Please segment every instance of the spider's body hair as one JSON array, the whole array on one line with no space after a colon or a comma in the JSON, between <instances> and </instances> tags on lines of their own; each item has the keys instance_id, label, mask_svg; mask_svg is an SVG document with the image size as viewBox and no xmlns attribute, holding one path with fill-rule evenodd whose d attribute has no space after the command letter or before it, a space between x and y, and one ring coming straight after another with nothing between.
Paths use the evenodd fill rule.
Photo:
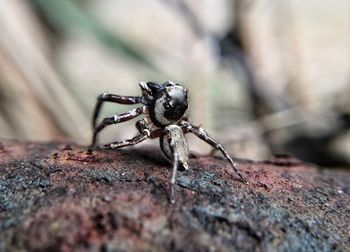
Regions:
<instances>
[{"instance_id":1,"label":"spider's body hair","mask_svg":"<svg viewBox=\"0 0 350 252\"><path fill-rule=\"evenodd\" d=\"M149 112L149 108L147 106L143 106L143 109L144 119L146 123L148 128L152 131L160 129L161 128L157 126L152 122L151 117Z\"/></svg>"}]
</instances>

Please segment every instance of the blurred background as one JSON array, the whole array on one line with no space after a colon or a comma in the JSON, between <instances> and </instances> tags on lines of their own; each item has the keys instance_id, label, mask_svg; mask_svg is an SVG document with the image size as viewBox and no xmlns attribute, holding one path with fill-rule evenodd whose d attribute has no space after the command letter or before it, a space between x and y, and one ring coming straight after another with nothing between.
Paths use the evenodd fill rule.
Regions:
<instances>
[{"instance_id":1,"label":"blurred background","mask_svg":"<svg viewBox=\"0 0 350 252\"><path fill-rule=\"evenodd\" d=\"M88 145L92 135L91 118L97 95L104 92L126 95L140 95L139 80L163 82L170 79L189 88L190 104L188 115L190 122L202 126L225 146L235 157L253 159L264 159L275 153L285 153L326 167L350 167L350 2L346 0L286 0L282 1L272 0L108 0L13 0L0 2L0 139L47 141L55 139L71 139L81 144ZM101 133L100 142L105 143L133 136L136 132L133 121L109 127ZM100 118L131 110L133 106L106 104ZM191 149L203 153L210 151L209 147L193 137L189 137ZM158 139L144 144L158 145Z\"/></svg>"}]
</instances>

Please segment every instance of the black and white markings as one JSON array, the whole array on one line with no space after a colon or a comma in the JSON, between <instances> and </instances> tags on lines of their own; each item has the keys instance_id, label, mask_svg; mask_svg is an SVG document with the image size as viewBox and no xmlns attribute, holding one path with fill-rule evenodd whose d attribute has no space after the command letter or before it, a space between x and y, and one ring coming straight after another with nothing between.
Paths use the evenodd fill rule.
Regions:
<instances>
[{"instance_id":1,"label":"black and white markings","mask_svg":"<svg viewBox=\"0 0 350 252\"><path fill-rule=\"evenodd\" d=\"M187 90L182 86L170 81L160 84L153 82L140 81L139 84L142 92L142 96L123 96L106 93L102 94L98 97L93 116L92 126L94 130L91 147L95 147L98 133L103 129L109 125L116 124L128 121L144 114L144 118L136 122L136 127L140 133L130 139L118 141L96 147L98 149L112 149L135 145L149 138L160 138L160 146L167 159L171 161L173 165L172 175L170 181L170 202L175 203L176 176L178 168L181 164L185 169L188 169L188 160L189 152L187 142L184 135L191 132L201 139L220 151L233 168L233 170L240 178L242 182L246 181L242 174L238 170L238 165L232 159L223 146L210 137L205 130L200 127L195 126L184 120L184 115L188 107L187 94ZM103 119L97 126L97 119L102 106L103 102L112 102L122 104L143 104L143 106L124 113Z\"/></svg>"},{"instance_id":2,"label":"black and white markings","mask_svg":"<svg viewBox=\"0 0 350 252\"><path fill-rule=\"evenodd\" d=\"M168 82L164 83L162 87L155 94L153 101L153 105L150 111L150 116L155 124L160 127L164 127L170 124L176 123L181 120L188 107L187 96L187 90L179 84L175 84L169 80Z\"/></svg>"}]
</instances>

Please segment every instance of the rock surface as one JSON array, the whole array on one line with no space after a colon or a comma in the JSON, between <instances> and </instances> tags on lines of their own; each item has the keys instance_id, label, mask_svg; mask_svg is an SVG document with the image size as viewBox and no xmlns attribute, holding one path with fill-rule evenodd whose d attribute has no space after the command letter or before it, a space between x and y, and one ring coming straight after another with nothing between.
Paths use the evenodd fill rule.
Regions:
<instances>
[{"instance_id":1,"label":"rock surface","mask_svg":"<svg viewBox=\"0 0 350 252\"><path fill-rule=\"evenodd\" d=\"M213 157L192 157L189 162L190 170L178 172L176 200L174 205L169 203L169 183L171 168L163 159L159 149L137 149L88 152L85 147L63 142L41 143L30 143L2 142L0 146L0 251L350 251L350 172L323 170L287 156L277 156L267 161L259 162L239 160L240 168L251 183L246 185L233 178L229 165L224 159Z\"/></svg>"}]
</instances>

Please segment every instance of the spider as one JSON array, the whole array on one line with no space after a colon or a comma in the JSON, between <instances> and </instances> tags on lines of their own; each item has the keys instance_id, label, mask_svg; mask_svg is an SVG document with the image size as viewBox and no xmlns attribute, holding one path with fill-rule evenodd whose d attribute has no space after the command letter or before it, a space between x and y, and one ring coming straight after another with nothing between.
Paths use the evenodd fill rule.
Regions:
<instances>
[{"instance_id":1,"label":"spider","mask_svg":"<svg viewBox=\"0 0 350 252\"><path fill-rule=\"evenodd\" d=\"M175 204L175 195L176 175L179 165L188 170L188 163L189 149L184 134L188 133L192 133L222 153L242 182L246 183L246 180L238 170L238 165L232 159L222 145L218 143L211 137L207 133L203 128L193 125L184 119L184 115L188 107L187 90L182 85L169 81L162 84L151 82L140 81L139 84L142 92L142 96L122 96L113 94L105 93L98 96L96 105L93 116L92 124L94 129L91 147L98 149L114 149L137 144L147 139L160 138L160 145L161 149L168 161L172 162L172 174L170 182L170 202ZM140 133L131 139L118 141L108 144L101 145L96 147L96 142L98 133L107 126L110 125L124 122L140 116L143 113L144 118L136 122L136 127ZM97 120L101 107L104 102L112 102L122 104L141 104L143 105L131 111L105 118L97 126Z\"/></svg>"}]
</instances>

